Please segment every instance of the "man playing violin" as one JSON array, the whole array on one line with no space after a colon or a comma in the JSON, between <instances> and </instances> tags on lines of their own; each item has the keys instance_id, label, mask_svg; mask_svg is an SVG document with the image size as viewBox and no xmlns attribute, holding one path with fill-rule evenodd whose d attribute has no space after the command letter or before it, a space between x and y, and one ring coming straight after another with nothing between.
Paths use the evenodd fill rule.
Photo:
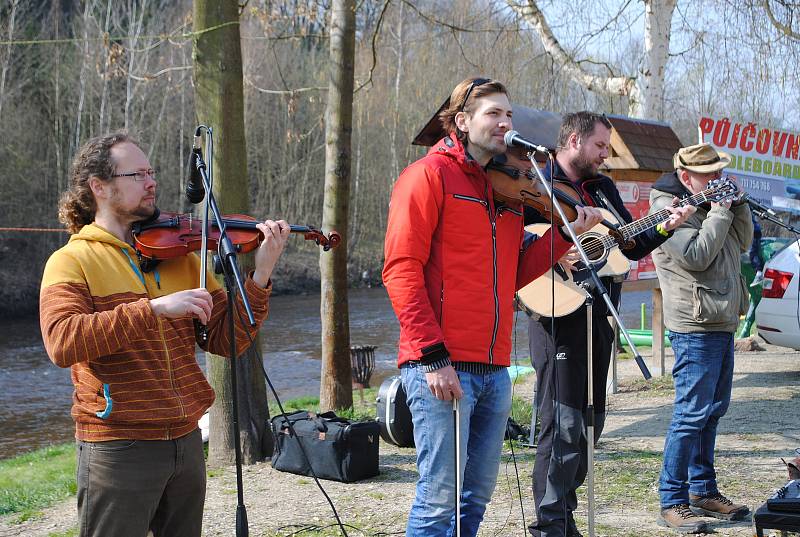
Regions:
<instances>
[{"instance_id":1,"label":"man playing violin","mask_svg":"<svg viewBox=\"0 0 800 537\"><path fill-rule=\"evenodd\" d=\"M81 535L142 537L151 529L155 536L200 536L206 480L202 439L196 422L214 401L214 393L195 359L195 319L207 326L208 342L200 346L211 352L227 356L229 349L225 294L212 276L208 278L208 289L198 288L200 259L192 254L161 261L151 272L142 270L132 243L131 224L155 214L156 175L140 145L123 133L90 139L74 157L70 187L62 196L58 216L72 234L69 243L51 255L44 270L40 299L40 324L47 353L56 365L71 368L74 387L72 414L75 421L78 454L77 497ZM255 269L244 283L258 326L266 318L271 287L270 276L290 234L287 222L268 220L257 227L265 236L255 255ZM243 352L258 329L236 324L238 352Z\"/></svg>"},{"instance_id":2,"label":"man playing violin","mask_svg":"<svg viewBox=\"0 0 800 537\"><path fill-rule=\"evenodd\" d=\"M585 480L587 469L587 452L585 414L587 407L587 315L585 304L573 313L560 317L531 320L530 337L531 354L537 374L537 402L541 424L533 475L533 485L537 522L529 527L530 534L539 537L580 537L572 514L577 506L576 490ZM544 171L555 183L564 185L577 196L584 205L607 209L623 224L633 220L612 180L598 171L609 154L612 125L604 115L583 111L564 115L560 129L554 167ZM594 442L599 438L604 425L606 384L612 346L613 332L607 318L607 307L599 294L594 291L592 335L594 426ZM671 216L666 221L636 237L633 247L622 251L628 259L638 260L663 243L694 211L694 207L670 208ZM614 302L618 304L622 284L607 277L602 280ZM545 221L540 215L526 207L526 224ZM569 268L579 258L571 251L561 262ZM554 353L541 352L543 348L554 349ZM549 340L544 342L537 334Z\"/></svg>"},{"instance_id":3,"label":"man playing violin","mask_svg":"<svg viewBox=\"0 0 800 537\"><path fill-rule=\"evenodd\" d=\"M510 378L506 370L510 363L514 292L543 273L571 246L561 228L538 239L524 232L521 205L497 203L485 167L493 156L505 153L504 134L512 128L512 110L505 87L499 81L470 77L456 86L439 117L447 135L434 145L427 155L404 170L395 184L389 209L383 279L400 324L398 362L413 421L419 477L406 531L412 537L451 535L455 524L455 437L452 399L460 399L460 450L462 457L461 531L463 536L475 536L495 486L503 439L511 404ZM602 219L596 208L579 209L573 225L579 232L589 229Z\"/></svg>"}]
</instances>

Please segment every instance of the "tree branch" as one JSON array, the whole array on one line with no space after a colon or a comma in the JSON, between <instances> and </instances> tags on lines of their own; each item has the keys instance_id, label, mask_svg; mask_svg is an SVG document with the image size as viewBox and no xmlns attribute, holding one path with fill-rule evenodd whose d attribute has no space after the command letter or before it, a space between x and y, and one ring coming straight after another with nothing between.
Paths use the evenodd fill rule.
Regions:
<instances>
[{"instance_id":1,"label":"tree branch","mask_svg":"<svg viewBox=\"0 0 800 537\"><path fill-rule=\"evenodd\" d=\"M787 36L800 41L800 34L794 31L791 27L784 24L777 20L771 8L769 0L762 0L762 4L767 14L770 21L774 27L783 33Z\"/></svg>"},{"instance_id":2,"label":"tree branch","mask_svg":"<svg viewBox=\"0 0 800 537\"><path fill-rule=\"evenodd\" d=\"M536 4L535 0L527 0L525 4L521 4L513 0L507 0L508 6L537 32L544 48L556 64L560 65L564 72L575 82L588 90L611 96L629 96L635 83L635 77L615 76L604 77L595 75L581 68L580 63L567 53L554 35L543 14Z\"/></svg>"},{"instance_id":3,"label":"tree branch","mask_svg":"<svg viewBox=\"0 0 800 537\"><path fill-rule=\"evenodd\" d=\"M190 66L178 66L174 67L165 68L153 74L135 75L126 71L128 70L122 69L122 70L126 75L135 80L140 81L145 81L152 80L170 72L177 71L190 70L194 67Z\"/></svg>"},{"instance_id":4,"label":"tree branch","mask_svg":"<svg viewBox=\"0 0 800 537\"><path fill-rule=\"evenodd\" d=\"M244 82L259 92L272 95L294 95L296 94L314 91L320 91L324 92L328 91L328 87L308 87L283 90L273 90L262 88L256 85L246 76L244 77Z\"/></svg>"},{"instance_id":5,"label":"tree branch","mask_svg":"<svg viewBox=\"0 0 800 537\"><path fill-rule=\"evenodd\" d=\"M355 89L354 94L357 93L368 84L372 84L373 74L377 64L377 48L376 44L378 35L379 35L383 20L388 7L392 0L385 0L384 4L376 24L376 26L372 36L371 43L372 62L367 79Z\"/></svg>"}]
</instances>

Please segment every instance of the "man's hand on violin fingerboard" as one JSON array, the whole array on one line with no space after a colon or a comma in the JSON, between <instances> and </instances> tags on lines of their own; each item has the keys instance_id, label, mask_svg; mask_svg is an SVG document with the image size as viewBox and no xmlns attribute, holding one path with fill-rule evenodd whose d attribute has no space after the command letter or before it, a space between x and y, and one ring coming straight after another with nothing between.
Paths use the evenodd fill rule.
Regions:
<instances>
[{"instance_id":1,"label":"man's hand on violin fingerboard","mask_svg":"<svg viewBox=\"0 0 800 537\"><path fill-rule=\"evenodd\" d=\"M275 221L267 220L263 223L257 224L258 229L262 232L264 238L255 255L255 271L253 275L253 279L259 286L264 287L268 285L270 278L277 261L284 249L290 233L290 225L284 220Z\"/></svg>"},{"instance_id":2,"label":"man's hand on violin fingerboard","mask_svg":"<svg viewBox=\"0 0 800 537\"><path fill-rule=\"evenodd\" d=\"M577 236L592 229L596 225L600 223L603 219L603 214L599 209L587 206L576 206L577 215L576 218L570 223ZM567 234L566 226L563 233Z\"/></svg>"}]
</instances>

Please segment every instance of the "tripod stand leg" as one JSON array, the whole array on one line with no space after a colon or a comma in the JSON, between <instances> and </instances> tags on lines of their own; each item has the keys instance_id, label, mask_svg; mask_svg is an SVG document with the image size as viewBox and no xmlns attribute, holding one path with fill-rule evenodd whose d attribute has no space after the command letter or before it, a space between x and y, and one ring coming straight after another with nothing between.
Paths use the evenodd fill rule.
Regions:
<instances>
[{"instance_id":1,"label":"tripod stand leg","mask_svg":"<svg viewBox=\"0 0 800 537\"><path fill-rule=\"evenodd\" d=\"M586 436L587 450L587 500L588 522L588 533L590 537L594 537L594 470L593 466L594 454L594 415L593 392L593 298L591 294L587 292L586 308L587 312L587 406L586 414L587 426Z\"/></svg>"}]
</instances>

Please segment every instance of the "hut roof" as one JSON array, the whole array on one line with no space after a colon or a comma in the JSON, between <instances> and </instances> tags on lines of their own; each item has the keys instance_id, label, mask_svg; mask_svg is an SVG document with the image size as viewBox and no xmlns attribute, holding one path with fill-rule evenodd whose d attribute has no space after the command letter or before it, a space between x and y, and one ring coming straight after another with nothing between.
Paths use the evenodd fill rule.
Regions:
<instances>
[{"instance_id":1,"label":"hut roof","mask_svg":"<svg viewBox=\"0 0 800 537\"><path fill-rule=\"evenodd\" d=\"M603 167L609 169L635 169L655 171L669 171L673 170L672 157L682 145L678 137L668 124L656 121L639 119L618 115L607 115L613 127L612 131L610 155ZM555 151L561 120L561 114L535 109L519 105L513 105L513 119L514 127L524 138ZM412 145L431 146L445 135L437 115L448 105L447 99L413 139Z\"/></svg>"}]
</instances>

